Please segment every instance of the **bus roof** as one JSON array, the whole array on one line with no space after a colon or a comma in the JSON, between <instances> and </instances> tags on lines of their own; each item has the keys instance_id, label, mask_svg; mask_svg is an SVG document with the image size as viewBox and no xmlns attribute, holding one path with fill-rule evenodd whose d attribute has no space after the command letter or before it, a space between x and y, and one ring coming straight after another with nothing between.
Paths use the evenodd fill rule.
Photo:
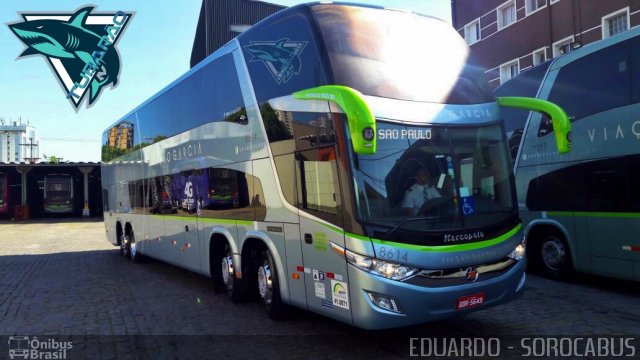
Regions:
<instances>
[{"instance_id":1,"label":"bus roof","mask_svg":"<svg viewBox=\"0 0 640 360\"><path fill-rule=\"evenodd\" d=\"M310 8L319 5L351 6L401 12L436 19L434 20L445 21L435 17L417 13L381 6L347 2L318 1L301 4L284 9L274 14L269 16L255 24L250 28L233 39L214 52L192 68L160 90L152 96L108 126L103 132L104 135L112 128L123 121L130 119L135 113L148 104L152 102L200 69L216 59L237 49L237 39L242 37L251 36L252 29L267 22L271 22L280 18L299 11L305 8Z\"/></svg>"},{"instance_id":2,"label":"bus roof","mask_svg":"<svg viewBox=\"0 0 640 360\"><path fill-rule=\"evenodd\" d=\"M573 51L571 51L564 55L554 59L552 64L549 70L555 70L568 64L578 59L590 54L640 35L640 27L635 27L628 30L610 37L586 45Z\"/></svg>"}]
</instances>

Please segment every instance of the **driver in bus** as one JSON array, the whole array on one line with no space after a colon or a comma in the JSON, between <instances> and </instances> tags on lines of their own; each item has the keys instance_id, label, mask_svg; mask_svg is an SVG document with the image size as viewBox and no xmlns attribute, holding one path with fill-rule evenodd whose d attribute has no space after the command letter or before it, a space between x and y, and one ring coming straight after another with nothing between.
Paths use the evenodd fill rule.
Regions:
<instances>
[{"instance_id":1,"label":"driver in bus","mask_svg":"<svg viewBox=\"0 0 640 360\"><path fill-rule=\"evenodd\" d=\"M419 210L426 201L437 198L441 198L441 195L436 188L431 182L431 177L428 171L423 168L419 168L414 175L415 183L405 191L404 197L402 203L402 208L407 215L416 215Z\"/></svg>"}]
</instances>

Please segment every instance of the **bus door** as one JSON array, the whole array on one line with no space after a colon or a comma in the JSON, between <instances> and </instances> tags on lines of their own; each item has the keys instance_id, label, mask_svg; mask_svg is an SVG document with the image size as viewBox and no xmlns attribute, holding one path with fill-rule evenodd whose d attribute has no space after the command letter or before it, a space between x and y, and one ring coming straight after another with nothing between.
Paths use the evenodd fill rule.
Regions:
<instances>
[{"instance_id":1,"label":"bus door","mask_svg":"<svg viewBox=\"0 0 640 360\"><path fill-rule=\"evenodd\" d=\"M349 322L351 321L348 279L346 262L344 258L333 251L330 242L344 247L344 234L342 230L342 208L338 175L335 145L330 145L309 150L295 152L295 163L298 206L300 210L300 234L303 258L308 309L338 319Z\"/></svg>"}]
</instances>

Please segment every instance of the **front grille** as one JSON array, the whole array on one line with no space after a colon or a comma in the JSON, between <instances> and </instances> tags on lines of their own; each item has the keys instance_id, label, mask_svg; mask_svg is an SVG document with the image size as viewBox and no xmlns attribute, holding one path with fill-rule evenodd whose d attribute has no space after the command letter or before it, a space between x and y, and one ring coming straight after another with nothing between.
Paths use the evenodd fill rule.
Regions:
<instances>
[{"instance_id":1,"label":"front grille","mask_svg":"<svg viewBox=\"0 0 640 360\"><path fill-rule=\"evenodd\" d=\"M443 287L461 285L472 283L477 283L501 276L510 270L517 261L509 258L506 258L493 263L461 268L455 268L440 270L423 270L415 276L405 281L407 283L419 286L430 287ZM477 272L477 277L475 281L469 278L469 270Z\"/></svg>"}]
</instances>

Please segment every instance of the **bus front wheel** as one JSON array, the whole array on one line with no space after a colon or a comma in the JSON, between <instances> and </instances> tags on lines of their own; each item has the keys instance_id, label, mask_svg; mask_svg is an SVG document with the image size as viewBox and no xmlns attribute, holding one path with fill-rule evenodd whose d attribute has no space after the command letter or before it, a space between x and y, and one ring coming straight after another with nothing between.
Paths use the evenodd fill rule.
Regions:
<instances>
[{"instance_id":1,"label":"bus front wheel","mask_svg":"<svg viewBox=\"0 0 640 360\"><path fill-rule=\"evenodd\" d=\"M535 262L539 270L547 277L554 279L565 279L571 274L573 269L571 261L570 250L564 237L555 231L549 231L541 234L536 242L535 253Z\"/></svg>"},{"instance_id":2,"label":"bus front wheel","mask_svg":"<svg viewBox=\"0 0 640 360\"><path fill-rule=\"evenodd\" d=\"M257 275L258 291L267 313L270 318L274 320L282 319L285 315L286 307L281 298L278 276L273 258L269 251L265 249L260 255L258 264L259 264Z\"/></svg>"}]
</instances>

